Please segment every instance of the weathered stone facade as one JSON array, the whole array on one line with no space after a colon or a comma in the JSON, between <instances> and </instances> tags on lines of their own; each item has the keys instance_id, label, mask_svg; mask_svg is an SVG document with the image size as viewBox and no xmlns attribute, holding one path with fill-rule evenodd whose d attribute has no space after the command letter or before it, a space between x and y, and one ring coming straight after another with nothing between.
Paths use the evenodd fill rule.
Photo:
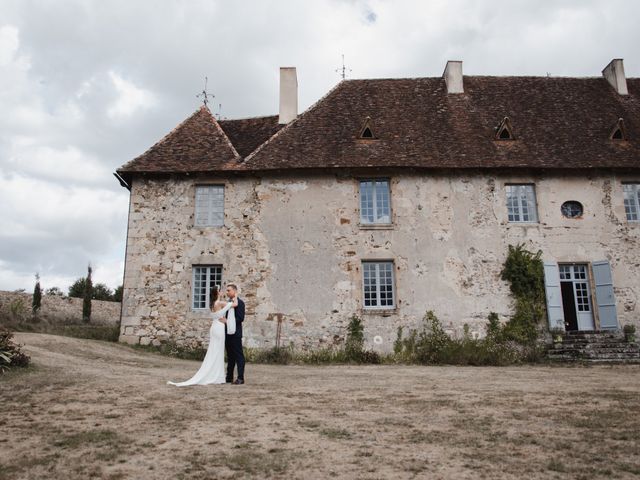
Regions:
<instances>
[{"instance_id":1,"label":"weathered stone facade","mask_svg":"<svg viewBox=\"0 0 640 480\"><path fill-rule=\"evenodd\" d=\"M542 249L544 258L562 262L589 262L606 259L611 262L619 323L638 323L637 297L640 286L640 225L626 222L621 182L639 179L606 171L519 172L513 170L415 171L404 169L373 175L391 179L392 227L376 228L359 226L359 178L371 178L346 169L338 173L207 176L141 177L132 181L125 275L121 341L146 344L171 340L189 344L206 342L210 321L208 313L191 309L192 265L223 264L223 282L236 282L247 305L245 346L273 346L278 321L282 321L282 341L306 348L341 342L351 315L362 316L368 345L379 350L390 350L399 326L415 326L427 310L433 310L451 332L460 333L465 324L482 336L488 313L495 310L504 319L512 312L508 287L499 277L509 244L525 243L530 250ZM362 309L362 260L393 259L395 271L396 308L382 313ZM225 184L225 226L200 228L194 226L195 186L201 184ZM504 188L507 183L535 183L539 222L528 224L508 223ZM584 216L569 220L560 214L560 204L573 199L584 204Z\"/></svg>"}]
</instances>

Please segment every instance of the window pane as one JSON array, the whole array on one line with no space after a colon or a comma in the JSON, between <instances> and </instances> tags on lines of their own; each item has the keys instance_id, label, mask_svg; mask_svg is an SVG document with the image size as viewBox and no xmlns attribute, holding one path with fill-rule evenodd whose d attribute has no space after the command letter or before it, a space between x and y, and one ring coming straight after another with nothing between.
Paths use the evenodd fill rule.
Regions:
<instances>
[{"instance_id":1,"label":"window pane","mask_svg":"<svg viewBox=\"0 0 640 480\"><path fill-rule=\"evenodd\" d=\"M393 277L393 262L363 262L363 279L364 307L394 307Z\"/></svg>"},{"instance_id":2,"label":"window pane","mask_svg":"<svg viewBox=\"0 0 640 480\"><path fill-rule=\"evenodd\" d=\"M537 216L535 192L534 185L521 184L523 185L506 185L508 222L537 222Z\"/></svg>"},{"instance_id":3,"label":"window pane","mask_svg":"<svg viewBox=\"0 0 640 480\"><path fill-rule=\"evenodd\" d=\"M361 223L365 224L380 223L391 223L389 182L386 180L364 180L360 182L360 207Z\"/></svg>"},{"instance_id":4,"label":"window pane","mask_svg":"<svg viewBox=\"0 0 640 480\"><path fill-rule=\"evenodd\" d=\"M373 182L369 181L360 181L360 201L361 219L361 223L373 223L374 221L373 186Z\"/></svg>"},{"instance_id":5,"label":"window pane","mask_svg":"<svg viewBox=\"0 0 640 480\"><path fill-rule=\"evenodd\" d=\"M196 226L224 226L224 186L218 185L210 185L206 186L196 186L195 219Z\"/></svg>"},{"instance_id":6,"label":"window pane","mask_svg":"<svg viewBox=\"0 0 640 480\"><path fill-rule=\"evenodd\" d=\"M376 204L376 223L390 223L390 212L389 189L389 185L388 181L384 180L375 182Z\"/></svg>"},{"instance_id":7,"label":"window pane","mask_svg":"<svg viewBox=\"0 0 640 480\"><path fill-rule=\"evenodd\" d=\"M210 304L210 290L215 285L222 287L222 265L213 265L209 266L193 266L193 309L208 309Z\"/></svg>"},{"instance_id":8,"label":"window pane","mask_svg":"<svg viewBox=\"0 0 640 480\"><path fill-rule=\"evenodd\" d=\"M624 184L623 186L624 204L626 216L628 221L639 221L640 199L640 184Z\"/></svg>"}]
</instances>

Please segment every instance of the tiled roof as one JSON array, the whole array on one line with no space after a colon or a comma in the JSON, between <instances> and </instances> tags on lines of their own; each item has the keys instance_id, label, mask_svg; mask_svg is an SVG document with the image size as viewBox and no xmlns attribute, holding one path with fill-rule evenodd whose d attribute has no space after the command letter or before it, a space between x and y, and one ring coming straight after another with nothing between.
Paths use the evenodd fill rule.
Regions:
<instances>
[{"instance_id":1,"label":"tiled roof","mask_svg":"<svg viewBox=\"0 0 640 480\"><path fill-rule=\"evenodd\" d=\"M285 168L355 167L382 166L445 168L519 167L552 168L640 167L640 79L628 79L629 96L621 96L602 78L494 77L464 77L464 94L447 94L444 79L438 78L383 80L353 80L343 82L322 101L303 114L245 160L243 167L249 170ZM495 140L495 130L507 116L516 140ZM609 136L618 119L623 117L629 141L612 141ZM367 118L375 140L359 138Z\"/></svg>"},{"instance_id":2,"label":"tiled roof","mask_svg":"<svg viewBox=\"0 0 640 480\"><path fill-rule=\"evenodd\" d=\"M278 115L273 116L259 117L234 120L221 120L218 122L238 152L242 157L246 157L285 125L278 124Z\"/></svg>"},{"instance_id":3,"label":"tiled roof","mask_svg":"<svg viewBox=\"0 0 640 480\"><path fill-rule=\"evenodd\" d=\"M621 96L602 78L516 77L465 76L463 94L447 94L443 78L356 80L343 81L317 103L284 128L279 128L276 116L242 120L225 120L218 123L208 110L202 108L147 152L122 167L118 172L127 175L137 172L169 172L237 170L254 171L282 169L376 167L457 168L640 168L640 79L627 79L629 95ZM496 129L507 116L515 140L495 140ZM610 135L619 118L623 118L628 141L610 140ZM374 139L359 138L368 119Z\"/></svg>"},{"instance_id":4,"label":"tiled roof","mask_svg":"<svg viewBox=\"0 0 640 480\"><path fill-rule=\"evenodd\" d=\"M225 167L228 163L237 164L240 160L240 156L216 120L207 107L203 106L148 150L118 169L118 173L128 176L138 172L191 172L214 171Z\"/></svg>"}]
</instances>

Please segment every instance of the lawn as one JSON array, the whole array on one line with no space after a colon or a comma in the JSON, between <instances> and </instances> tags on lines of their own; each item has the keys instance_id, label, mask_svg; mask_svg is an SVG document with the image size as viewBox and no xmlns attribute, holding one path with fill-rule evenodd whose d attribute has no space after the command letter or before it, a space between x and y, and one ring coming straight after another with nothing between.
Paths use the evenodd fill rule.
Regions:
<instances>
[{"instance_id":1,"label":"lawn","mask_svg":"<svg viewBox=\"0 0 640 480\"><path fill-rule=\"evenodd\" d=\"M186 380L197 368L198 362L169 358L114 343L24 332L15 336L33 358L33 366L24 371L13 371L0 378L0 479L40 478L81 479L90 478L346 478L632 478L640 474L640 365L579 367L545 366L500 367L344 366L291 366L247 365L246 385L199 386L180 389L165 384L167 380Z\"/></svg>"}]
</instances>

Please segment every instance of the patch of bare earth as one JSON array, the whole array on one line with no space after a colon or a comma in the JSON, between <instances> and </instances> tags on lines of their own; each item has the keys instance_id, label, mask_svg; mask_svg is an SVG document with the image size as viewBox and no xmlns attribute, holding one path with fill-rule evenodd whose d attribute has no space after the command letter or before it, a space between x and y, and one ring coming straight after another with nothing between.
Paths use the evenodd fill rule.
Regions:
<instances>
[{"instance_id":1,"label":"patch of bare earth","mask_svg":"<svg viewBox=\"0 0 640 480\"><path fill-rule=\"evenodd\" d=\"M0 378L0 479L169 478L380 478L632 478L640 474L640 366L558 367L537 366L498 368L393 366L247 366L247 384L178 388L166 385L167 380L185 380L199 367L197 362L172 359L111 343L39 334L16 334L16 338L32 356L34 367L24 372L13 372Z\"/></svg>"}]
</instances>

